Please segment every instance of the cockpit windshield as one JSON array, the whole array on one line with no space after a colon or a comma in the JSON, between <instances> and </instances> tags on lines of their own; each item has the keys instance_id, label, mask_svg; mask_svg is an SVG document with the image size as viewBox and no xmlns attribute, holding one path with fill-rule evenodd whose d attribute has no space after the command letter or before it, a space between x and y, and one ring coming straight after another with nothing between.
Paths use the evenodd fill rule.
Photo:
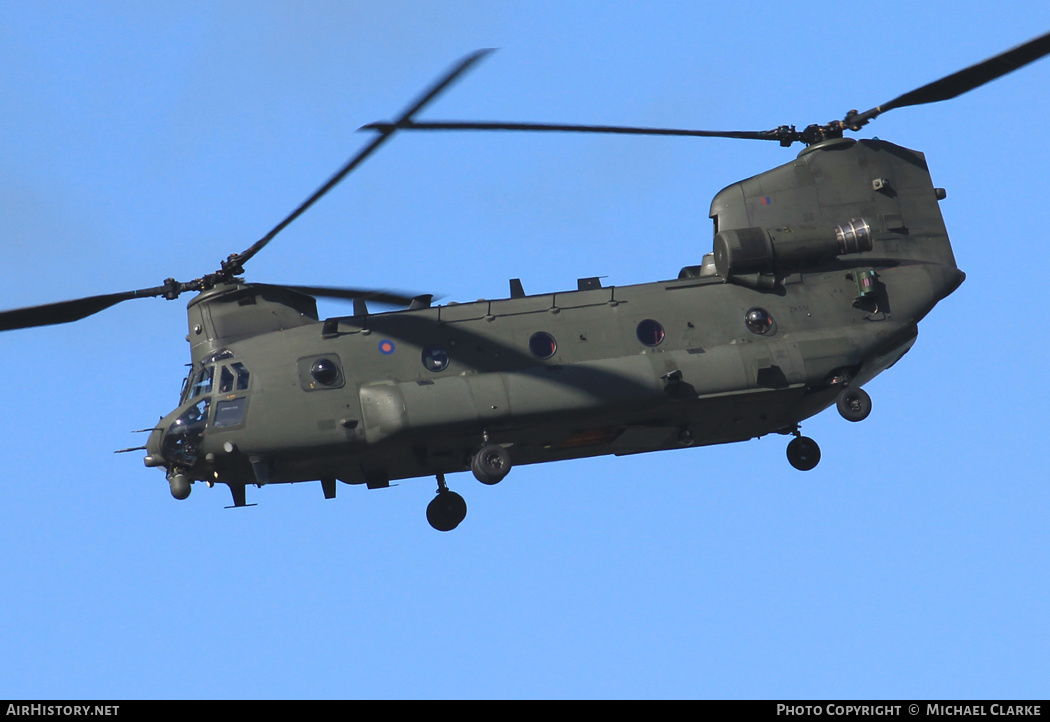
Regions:
<instances>
[{"instance_id":1,"label":"cockpit windshield","mask_svg":"<svg viewBox=\"0 0 1050 722\"><path fill-rule=\"evenodd\" d=\"M231 393L247 390L249 385L249 372L242 362L221 363L235 358L233 353L228 349L222 349L200 361L200 367L184 380L181 403L209 394L215 389L220 393ZM218 379L215 378L218 369Z\"/></svg>"},{"instance_id":2,"label":"cockpit windshield","mask_svg":"<svg viewBox=\"0 0 1050 722\"><path fill-rule=\"evenodd\" d=\"M229 393L235 391L247 390L248 386L249 373L242 363L237 362L227 366L225 364L221 370L219 388L219 393Z\"/></svg>"}]
</instances>

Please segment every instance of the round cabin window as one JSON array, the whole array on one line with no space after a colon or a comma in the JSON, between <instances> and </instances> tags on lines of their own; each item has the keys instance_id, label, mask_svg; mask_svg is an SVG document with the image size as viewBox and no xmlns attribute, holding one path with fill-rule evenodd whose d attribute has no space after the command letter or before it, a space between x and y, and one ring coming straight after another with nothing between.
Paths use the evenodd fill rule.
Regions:
<instances>
[{"instance_id":1,"label":"round cabin window","mask_svg":"<svg viewBox=\"0 0 1050 722\"><path fill-rule=\"evenodd\" d=\"M442 346L431 346L424 349L422 353L422 363L427 370L434 372L439 372L443 370L448 366L450 359L448 352Z\"/></svg>"},{"instance_id":2,"label":"round cabin window","mask_svg":"<svg viewBox=\"0 0 1050 722\"><path fill-rule=\"evenodd\" d=\"M643 344L650 347L658 346L664 339L665 335L664 329L660 323L651 319L647 319L640 322L637 327L636 332L638 340Z\"/></svg>"},{"instance_id":3,"label":"round cabin window","mask_svg":"<svg viewBox=\"0 0 1050 722\"><path fill-rule=\"evenodd\" d=\"M529 348L533 355L540 359L549 359L554 355L557 349L557 345L553 336L545 332L537 332L530 337Z\"/></svg>"},{"instance_id":4,"label":"round cabin window","mask_svg":"<svg viewBox=\"0 0 1050 722\"><path fill-rule=\"evenodd\" d=\"M311 375L315 381L325 386L330 386L338 381L340 374L338 365L332 359L322 358L315 361L311 367Z\"/></svg>"},{"instance_id":5,"label":"round cabin window","mask_svg":"<svg viewBox=\"0 0 1050 722\"><path fill-rule=\"evenodd\" d=\"M765 309L759 308L752 308L745 314L745 322L749 330L756 334L767 334L773 326L773 320L771 315Z\"/></svg>"}]
</instances>

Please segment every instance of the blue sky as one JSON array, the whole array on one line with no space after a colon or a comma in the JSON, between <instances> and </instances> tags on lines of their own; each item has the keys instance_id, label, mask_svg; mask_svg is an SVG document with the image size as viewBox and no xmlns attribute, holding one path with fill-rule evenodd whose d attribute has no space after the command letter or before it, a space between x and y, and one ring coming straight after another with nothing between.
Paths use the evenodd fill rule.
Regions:
<instances>
[{"instance_id":1,"label":"blue sky","mask_svg":"<svg viewBox=\"0 0 1050 722\"><path fill-rule=\"evenodd\" d=\"M113 455L175 405L188 354L183 300L126 303L77 324L0 334L4 411L0 418L0 698L370 697L1045 697L1050 676L1050 495L1045 460L1048 419L1044 212L1050 155L1040 129L1050 109L1050 59L951 102L890 112L864 131L925 152L936 184L948 190L942 209L966 283L922 323L918 343L903 361L868 385L875 411L860 425L826 412L803 426L824 450L820 467L804 475L787 466L782 436L722 447L519 468L491 489L464 473L448 478L471 508L459 530L441 535L423 517L434 483L420 478L380 492L342 486L333 502L314 484L248 490L256 508L229 511L226 489L197 489L185 503L171 499L161 472L144 468L139 454ZM1044 1L1002 4L991 16L980 2L854 3L802 10L779 3L530 2L232 3L9 2L0 6L0 236L3 309L198 277L263 235L365 142L356 127L392 116L456 59L480 47L500 48L423 116L755 130L825 121L884 101L1048 31L1050 10ZM613 286L671 277L710 249L709 199L723 186L791 160L799 149L748 141L583 136L399 135L250 263L250 280L426 290L453 300L503 297L512 276L532 292L574 289L576 277L601 275ZM323 304L322 315L346 314L346 306Z\"/></svg>"}]
</instances>

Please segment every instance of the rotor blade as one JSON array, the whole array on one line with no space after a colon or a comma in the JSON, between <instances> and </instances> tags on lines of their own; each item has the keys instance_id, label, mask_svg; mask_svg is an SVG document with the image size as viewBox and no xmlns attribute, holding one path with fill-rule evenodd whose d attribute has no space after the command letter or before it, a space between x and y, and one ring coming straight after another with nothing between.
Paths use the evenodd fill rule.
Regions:
<instances>
[{"instance_id":1,"label":"rotor blade","mask_svg":"<svg viewBox=\"0 0 1050 722\"><path fill-rule=\"evenodd\" d=\"M403 292L375 289L362 289L292 285L279 287L285 288L312 296L352 300L358 299L373 300L378 303L396 306L408 306L417 298L425 297L434 298L429 294L410 294ZM256 287L270 284L251 284Z\"/></svg>"},{"instance_id":2,"label":"rotor blade","mask_svg":"<svg viewBox=\"0 0 1050 722\"><path fill-rule=\"evenodd\" d=\"M1050 53L1050 32L1019 46L902 95L882 105L860 114L851 113L844 121L847 126L859 127L880 114L896 108L932 103L951 99L1016 70Z\"/></svg>"},{"instance_id":3,"label":"rotor blade","mask_svg":"<svg viewBox=\"0 0 1050 722\"><path fill-rule=\"evenodd\" d=\"M396 128L392 127L381 131L379 135L348 161L323 185L269 232L247 249L232 260L236 267L242 266L264 247L279 233L341 181L391 136ZM493 49L484 49L475 52L463 59L431 86L413 103L407 108L393 125L407 120L433 99L487 54L491 53Z\"/></svg>"},{"instance_id":4,"label":"rotor blade","mask_svg":"<svg viewBox=\"0 0 1050 722\"><path fill-rule=\"evenodd\" d=\"M26 307L0 312L0 331L4 331L48 325L67 323L83 319L127 300L162 295L169 290L166 286L149 289L88 297L30 307Z\"/></svg>"},{"instance_id":5,"label":"rotor blade","mask_svg":"<svg viewBox=\"0 0 1050 722\"><path fill-rule=\"evenodd\" d=\"M562 132L596 133L640 135L683 136L767 140L779 140L778 131L718 131L578 124L524 123L494 122L427 121L421 122L407 119L392 123L378 122L367 125L361 129L374 130L388 133L397 130L447 130L458 131L471 130L494 131Z\"/></svg>"}]
</instances>

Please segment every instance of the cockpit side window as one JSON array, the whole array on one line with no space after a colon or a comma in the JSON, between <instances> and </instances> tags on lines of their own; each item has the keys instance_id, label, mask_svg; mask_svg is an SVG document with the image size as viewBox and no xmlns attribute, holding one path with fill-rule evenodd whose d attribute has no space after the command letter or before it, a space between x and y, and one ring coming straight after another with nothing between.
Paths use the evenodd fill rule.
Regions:
<instances>
[{"instance_id":1,"label":"cockpit side window","mask_svg":"<svg viewBox=\"0 0 1050 722\"><path fill-rule=\"evenodd\" d=\"M240 391L247 390L249 379L249 373L243 364L238 362L221 368L219 385L218 389L220 393L229 393L235 390Z\"/></svg>"},{"instance_id":2,"label":"cockpit side window","mask_svg":"<svg viewBox=\"0 0 1050 722\"><path fill-rule=\"evenodd\" d=\"M193 380L190 398L194 398L211 392L214 372L214 366L209 366L199 371L195 376Z\"/></svg>"},{"instance_id":3,"label":"cockpit side window","mask_svg":"<svg viewBox=\"0 0 1050 722\"><path fill-rule=\"evenodd\" d=\"M208 420L210 400L206 398L199 401L184 411L167 430L163 443L163 453L165 458L181 466L190 467L196 462L202 437L204 433L204 428Z\"/></svg>"},{"instance_id":4,"label":"cockpit side window","mask_svg":"<svg viewBox=\"0 0 1050 722\"><path fill-rule=\"evenodd\" d=\"M203 371L199 370L189 376L184 383L184 392L182 402L184 403L193 397L194 390Z\"/></svg>"},{"instance_id":5,"label":"cockpit side window","mask_svg":"<svg viewBox=\"0 0 1050 722\"><path fill-rule=\"evenodd\" d=\"M221 370L219 389L219 393L227 393L233 390L234 378L233 374L228 366L223 366Z\"/></svg>"},{"instance_id":6,"label":"cockpit side window","mask_svg":"<svg viewBox=\"0 0 1050 722\"><path fill-rule=\"evenodd\" d=\"M236 391L247 390L249 383L249 373L243 364L239 362L232 364L232 369L236 376Z\"/></svg>"}]
</instances>

